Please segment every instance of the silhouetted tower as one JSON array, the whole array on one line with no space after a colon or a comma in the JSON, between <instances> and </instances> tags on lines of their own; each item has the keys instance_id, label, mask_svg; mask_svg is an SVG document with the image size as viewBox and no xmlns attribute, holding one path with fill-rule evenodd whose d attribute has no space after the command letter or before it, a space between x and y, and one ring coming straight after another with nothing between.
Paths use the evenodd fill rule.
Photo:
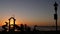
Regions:
<instances>
[{"instance_id":1,"label":"silhouetted tower","mask_svg":"<svg viewBox=\"0 0 60 34\"><path fill-rule=\"evenodd\" d=\"M15 23L16 19L13 17L12 16L9 20L9 30L10 32L11 25L13 25L14 31L15 29ZM10 24L11 23L11 19L13 19L13 23L14 24Z\"/></svg>"},{"instance_id":2,"label":"silhouetted tower","mask_svg":"<svg viewBox=\"0 0 60 34\"><path fill-rule=\"evenodd\" d=\"M57 17L58 19L57 14L57 9L58 5L55 1L54 8L55 12L54 16L54 20L56 20L56 32L57 30Z\"/></svg>"}]
</instances>

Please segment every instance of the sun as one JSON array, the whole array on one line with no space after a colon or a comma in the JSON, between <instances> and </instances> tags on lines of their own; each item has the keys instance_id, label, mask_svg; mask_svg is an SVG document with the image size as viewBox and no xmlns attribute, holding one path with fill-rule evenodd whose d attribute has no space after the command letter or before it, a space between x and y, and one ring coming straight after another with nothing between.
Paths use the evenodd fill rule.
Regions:
<instances>
[{"instance_id":1,"label":"sun","mask_svg":"<svg viewBox=\"0 0 60 34\"><path fill-rule=\"evenodd\" d=\"M13 23L14 25L14 20L12 18L10 21L11 26Z\"/></svg>"}]
</instances>

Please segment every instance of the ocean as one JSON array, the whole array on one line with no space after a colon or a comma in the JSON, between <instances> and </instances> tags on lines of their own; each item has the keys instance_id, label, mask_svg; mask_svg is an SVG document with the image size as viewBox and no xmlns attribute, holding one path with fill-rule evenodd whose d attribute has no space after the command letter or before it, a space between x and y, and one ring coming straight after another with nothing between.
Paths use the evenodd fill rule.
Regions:
<instances>
[{"instance_id":1,"label":"ocean","mask_svg":"<svg viewBox=\"0 0 60 34\"><path fill-rule=\"evenodd\" d=\"M56 27L54 26L42 26L35 28L40 31L56 31ZM60 32L60 27L59 25L57 30L59 30Z\"/></svg>"}]
</instances>

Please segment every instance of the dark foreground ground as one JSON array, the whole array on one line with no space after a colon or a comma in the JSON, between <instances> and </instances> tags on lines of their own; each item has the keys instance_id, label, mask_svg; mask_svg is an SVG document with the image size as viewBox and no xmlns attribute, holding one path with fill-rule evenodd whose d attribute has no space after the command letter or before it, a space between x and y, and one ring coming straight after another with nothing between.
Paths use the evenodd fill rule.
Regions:
<instances>
[{"instance_id":1,"label":"dark foreground ground","mask_svg":"<svg viewBox=\"0 0 60 34\"><path fill-rule=\"evenodd\" d=\"M57 31L40 31L38 32L0 32L0 34L60 34L60 31L55 32Z\"/></svg>"}]
</instances>

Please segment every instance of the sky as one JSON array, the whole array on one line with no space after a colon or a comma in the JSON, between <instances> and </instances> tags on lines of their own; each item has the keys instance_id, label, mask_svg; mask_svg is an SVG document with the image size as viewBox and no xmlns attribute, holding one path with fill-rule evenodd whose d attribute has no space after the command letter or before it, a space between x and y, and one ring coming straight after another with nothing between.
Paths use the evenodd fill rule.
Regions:
<instances>
[{"instance_id":1,"label":"sky","mask_svg":"<svg viewBox=\"0 0 60 34\"><path fill-rule=\"evenodd\" d=\"M8 19L13 16L14 16L14 17L16 20L16 24L26 24L32 26L36 25L41 26L55 26L54 13L55 13L54 6L53 6L55 2L56 1L58 4L58 26L60 26L60 20L59 22L60 18L60 0L4 0L0 0L0 26L4 24L6 21L9 22Z\"/></svg>"}]
</instances>

